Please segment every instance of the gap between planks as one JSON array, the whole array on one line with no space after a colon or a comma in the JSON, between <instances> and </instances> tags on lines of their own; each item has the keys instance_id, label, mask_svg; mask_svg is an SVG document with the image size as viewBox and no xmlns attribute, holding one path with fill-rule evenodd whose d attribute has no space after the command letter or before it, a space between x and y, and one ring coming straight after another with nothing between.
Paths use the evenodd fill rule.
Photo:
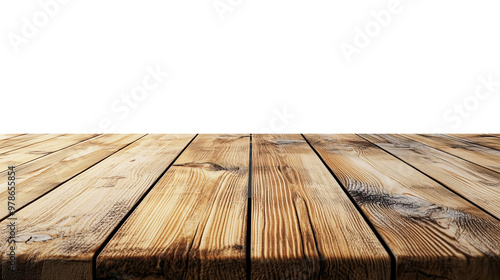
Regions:
<instances>
[{"instance_id":1,"label":"gap between planks","mask_svg":"<svg viewBox=\"0 0 500 280\"><path fill-rule=\"evenodd\" d=\"M252 146L253 136L254 135L250 134L249 143L249 164L248 187L248 192L247 211L247 215L246 248L245 256L246 258L246 279L251 280L251 224L252 218L251 220L252 214L251 216L252 210L252 171L253 166L252 159L253 155L252 154L253 148Z\"/></svg>"},{"instance_id":2,"label":"gap between planks","mask_svg":"<svg viewBox=\"0 0 500 280\"><path fill-rule=\"evenodd\" d=\"M16 213L55 190L60 186L105 160L121 150L132 144L146 135L134 137L131 135L125 135L120 138L119 135L108 134L95 137L65 148L53 153L18 166L16 166L16 173L24 173L16 179L16 193L18 196L16 200ZM0 200L7 199L7 189L6 184L0 184L3 188L0 191ZM5 208L0 208L0 222L7 218L8 213ZM51 164L55 162L65 161L68 157L72 157L72 161L66 161L63 167ZM97 151L93 151L97 145L104 146ZM1 171L0 176L6 175L8 171ZM29 186L31 190L25 190L25 185ZM81 163L89 160L86 166ZM99 157L99 153L105 154Z\"/></svg>"},{"instance_id":3,"label":"gap between planks","mask_svg":"<svg viewBox=\"0 0 500 280\"><path fill-rule=\"evenodd\" d=\"M4 279L65 279L69 277L84 278L92 277L93 270L92 261L95 252L136 201L151 184L158 177L195 135L147 135L103 161L59 187L54 191L21 210L21 216L23 221L19 223L18 232L19 246L16 253L19 257L17 274L13 275L3 267L2 271ZM26 243L23 239L33 236L39 237L42 233L44 242ZM6 227L0 227L0 232L6 235ZM148 169L148 176L140 176ZM58 200L62 203L52 203Z\"/></svg>"},{"instance_id":4,"label":"gap between planks","mask_svg":"<svg viewBox=\"0 0 500 280\"><path fill-rule=\"evenodd\" d=\"M369 277L373 279L389 279L391 271L389 254L325 165L301 135L254 135L253 141L252 224L252 278L257 279L277 278L362 279Z\"/></svg>"},{"instance_id":5,"label":"gap between planks","mask_svg":"<svg viewBox=\"0 0 500 280\"><path fill-rule=\"evenodd\" d=\"M130 210L123 218L109 235L94 255L92 260L92 264L93 272L92 270L93 279L97 279L97 259L100 254L106 246L115 235L116 233L122 226L130 216L137 208L144 199L151 191L176 161L184 152L198 136L200 134L196 134L180 152L172 161L166 168L163 172L152 184L146 191L132 207Z\"/></svg>"},{"instance_id":6,"label":"gap between planks","mask_svg":"<svg viewBox=\"0 0 500 280\"><path fill-rule=\"evenodd\" d=\"M442 151L454 156L491 170L500 174L500 151L495 149L480 145L454 137L438 134L400 134L404 137L414 140L438 150Z\"/></svg>"},{"instance_id":7,"label":"gap between planks","mask_svg":"<svg viewBox=\"0 0 500 280\"><path fill-rule=\"evenodd\" d=\"M239 277L244 278L246 274L246 263L245 258L246 206L248 199L248 164L249 136L231 135L200 135L192 143L179 157L110 240L97 258L97 278L109 278L118 273L118 277L140 277L151 276L181 279L198 277ZM125 254L122 248L128 248Z\"/></svg>"},{"instance_id":8,"label":"gap between planks","mask_svg":"<svg viewBox=\"0 0 500 280\"><path fill-rule=\"evenodd\" d=\"M382 237L373 224L364 212L357 203L344 185L335 174L331 168L320 155L316 149L311 144L307 138L302 133L301 135L324 165L329 171L330 173L335 179L357 210L375 235L386 251L390 258L390 280L396 280L396 260L395 256L392 252L387 244Z\"/></svg>"},{"instance_id":9,"label":"gap between planks","mask_svg":"<svg viewBox=\"0 0 500 280\"><path fill-rule=\"evenodd\" d=\"M391 274L395 274L395 266L392 262L394 257L391 251L381 237L370 221L366 216L363 211L360 210L360 206L356 203L343 184L339 180L334 173L303 134L302 136L311 148L319 158L342 188L353 204L369 226L384 247L391 258ZM95 278L95 271L96 265L95 261L100 252L106 245L116 232L133 212L151 190L167 171L175 161L194 140L196 135L189 143L177 156L167 168L150 187L140 199L131 209L118 225L115 228L94 256L93 261L93 272ZM247 225L247 244L251 243L251 237L249 233L251 232L252 194L252 135L250 135L250 144L249 167L248 192ZM250 252L251 246L247 246L246 251L247 274L247 278L250 278L251 269ZM378 148L411 166L418 171L436 181L436 180L394 155L379 146ZM446 187L446 185L438 182L442 186Z\"/></svg>"},{"instance_id":10,"label":"gap between planks","mask_svg":"<svg viewBox=\"0 0 500 280\"><path fill-rule=\"evenodd\" d=\"M313 147L317 148L319 153L338 176L363 210L374 224L396 257L396 275L405 279L419 279L424 275L438 278L489 279L494 275L498 275L500 269L497 265L500 253L500 238L497 234L500 227L497 220L454 193L373 144L356 135L306 135ZM420 249L415 253L415 246Z\"/></svg>"},{"instance_id":11,"label":"gap between planks","mask_svg":"<svg viewBox=\"0 0 500 280\"><path fill-rule=\"evenodd\" d=\"M30 145L11 151L0 154L0 166L15 166L16 168L33 161L70 147L95 138L100 135L94 134L67 134L36 143L31 143ZM3 169L4 173L7 169Z\"/></svg>"},{"instance_id":12,"label":"gap between planks","mask_svg":"<svg viewBox=\"0 0 500 280\"><path fill-rule=\"evenodd\" d=\"M414 140L398 135L380 134L374 135L358 135L398 159L412 167L421 173L485 212L494 218L500 221L500 209L494 207L496 198L500 196L498 188L500 181L500 177L496 172L434 148ZM442 173L450 170L439 167L440 161L446 161L445 168L450 168L450 163L454 163L453 168L462 168L451 175ZM420 153L425 154L425 159L433 162L422 162ZM476 169L473 175L467 174L466 172ZM397 148L390 145L397 143ZM403 147L410 149L403 152ZM432 150L432 153L427 152L424 150ZM489 192L484 194L484 189ZM497 186L492 188L490 185ZM407 139L406 143L402 142Z\"/></svg>"}]
</instances>

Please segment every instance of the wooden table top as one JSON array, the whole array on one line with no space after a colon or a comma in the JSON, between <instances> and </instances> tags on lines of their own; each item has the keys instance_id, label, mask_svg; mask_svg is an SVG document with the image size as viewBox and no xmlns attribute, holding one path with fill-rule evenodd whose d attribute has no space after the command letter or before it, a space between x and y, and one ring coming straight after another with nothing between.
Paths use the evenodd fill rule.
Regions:
<instances>
[{"instance_id":1,"label":"wooden table top","mask_svg":"<svg viewBox=\"0 0 500 280\"><path fill-rule=\"evenodd\" d=\"M0 177L2 256L1 279L344 279L500 279L500 135L491 134L429 135L364 134L296 135L213 135L37 134L0 135Z\"/></svg>"}]
</instances>

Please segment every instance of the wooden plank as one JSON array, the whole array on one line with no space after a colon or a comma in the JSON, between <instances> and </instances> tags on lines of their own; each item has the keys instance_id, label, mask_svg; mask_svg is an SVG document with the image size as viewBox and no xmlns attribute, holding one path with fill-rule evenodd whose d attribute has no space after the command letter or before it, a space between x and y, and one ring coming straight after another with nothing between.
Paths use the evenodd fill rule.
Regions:
<instances>
[{"instance_id":1,"label":"wooden plank","mask_svg":"<svg viewBox=\"0 0 500 280\"><path fill-rule=\"evenodd\" d=\"M252 279L314 279L361 279L390 279L390 256L335 179L301 135L254 135L253 140L253 168L251 245Z\"/></svg>"},{"instance_id":2,"label":"wooden plank","mask_svg":"<svg viewBox=\"0 0 500 280\"><path fill-rule=\"evenodd\" d=\"M477 144L494 149L499 150L500 150L500 138L490 134L450 134L447 136L458 138L464 141L471 142Z\"/></svg>"},{"instance_id":3,"label":"wooden plank","mask_svg":"<svg viewBox=\"0 0 500 280\"><path fill-rule=\"evenodd\" d=\"M12 138L17 137L22 135L24 134L0 134L0 140L3 140Z\"/></svg>"},{"instance_id":4,"label":"wooden plank","mask_svg":"<svg viewBox=\"0 0 500 280\"><path fill-rule=\"evenodd\" d=\"M144 135L129 135L107 134L83 142L17 167L16 168L16 209L19 209L29 203L60 185L66 181L134 141ZM0 201L7 201L8 197L8 189L6 180L0 184ZM9 214L7 207L0 207L0 219L6 218ZM7 178L7 171L0 172L0 178Z\"/></svg>"},{"instance_id":5,"label":"wooden plank","mask_svg":"<svg viewBox=\"0 0 500 280\"><path fill-rule=\"evenodd\" d=\"M306 137L349 192L389 247L396 259L396 275L398 279L494 279L500 275L500 222L413 168L367 141L355 135L306 135Z\"/></svg>"},{"instance_id":6,"label":"wooden plank","mask_svg":"<svg viewBox=\"0 0 500 280\"><path fill-rule=\"evenodd\" d=\"M0 141L0 154L3 154L21 148L44 141L64 135L65 134L25 134L27 135L22 135L18 137L11 138Z\"/></svg>"},{"instance_id":7,"label":"wooden plank","mask_svg":"<svg viewBox=\"0 0 500 280\"><path fill-rule=\"evenodd\" d=\"M12 151L0 154L0 170L7 170L7 166L11 165L18 166L22 164L47 155L56 151L75 144L80 142L97 136L97 134L68 134L37 143Z\"/></svg>"},{"instance_id":8,"label":"wooden plank","mask_svg":"<svg viewBox=\"0 0 500 280\"><path fill-rule=\"evenodd\" d=\"M97 278L144 279L245 279L245 269L246 231L250 136L238 135L199 135L181 155L145 198L110 241L97 258Z\"/></svg>"},{"instance_id":9,"label":"wooden plank","mask_svg":"<svg viewBox=\"0 0 500 280\"><path fill-rule=\"evenodd\" d=\"M397 135L360 135L364 138L382 148L453 190L495 216L500 219L500 174L491 170L469 162L416 141Z\"/></svg>"},{"instance_id":10,"label":"wooden plank","mask_svg":"<svg viewBox=\"0 0 500 280\"><path fill-rule=\"evenodd\" d=\"M93 267L92 262L95 253L118 224L158 178L194 136L192 135L147 135L138 140L47 194L16 213L17 220L16 251L17 271L9 270L6 251L7 241L2 243L2 279L91 279ZM8 236L7 220L0 222L0 236Z\"/></svg>"},{"instance_id":11,"label":"wooden plank","mask_svg":"<svg viewBox=\"0 0 500 280\"><path fill-rule=\"evenodd\" d=\"M434 134L436 135L426 135L404 134L402 135L406 137L425 144L437 149L485 167L495 171L500 172L500 151L489 148L479 145L442 135Z\"/></svg>"}]
</instances>

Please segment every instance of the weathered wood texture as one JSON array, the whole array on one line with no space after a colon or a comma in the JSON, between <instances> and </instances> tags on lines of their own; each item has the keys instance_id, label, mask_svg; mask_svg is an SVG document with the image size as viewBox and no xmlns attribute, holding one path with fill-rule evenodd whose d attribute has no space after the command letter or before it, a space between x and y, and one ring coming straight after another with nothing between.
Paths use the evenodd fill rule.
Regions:
<instances>
[{"instance_id":1,"label":"weathered wood texture","mask_svg":"<svg viewBox=\"0 0 500 280\"><path fill-rule=\"evenodd\" d=\"M138 140L47 194L16 213L18 226L16 240L17 269L14 273L8 269L6 250L7 242L2 243L2 279L91 279L93 268L92 260L97 251L119 223L177 156L193 137L192 135L183 136L167 135L148 135ZM0 224L0 236L8 236L7 219Z\"/></svg>"},{"instance_id":2,"label":"weathered wood texture","mask_svg":"<svg viewBox=\"0 0 500 280\"><path fill-rule=\"evenodd\" d=\"M252 279L342 279L390 279L390 259L387 252L331 174L301 135L253 135L253 166L251 247Z\"/></svg>"},{"instance_id":3,"label":"weathered wood texture","mask_svg":"<svg viewBox=\"0 0 500 280\"><path fill-rule=\"evenodd\" d=\"M37 143L21 148L6 153L0 154L0 170L6 170L8 165L18 166L25 163L33 160L47 155L63 148L71 146L80 142L97 136L96 134L68 134Z\"/></svg>"},{"instance_id":4,"label":"weathered wood texture","mask_svg":"<svg viewBox=\"0 0 500 280\"><path fill-rule=\"evenodd\" d=\"M247 207L250 137L243 135L199 135L182 154L155 186L109 242L97 258L97 268L98 278L143 279L244 279L246 274L245 252L246 248Z\"/></svg>"},{"instance_id":5,"label":"weathered wood texture","mask_svg":"<svg viewBox=\"0 0 500 280\"><path fill-rule=\"evenodd\" d=\"M3 140L0 141L0 154L2 154L22 148L27 146L45 141L54 138L61 136L65 134L27 134L16 137Z\"/></svg>"},{"instance_id":6,"label":"weathered wood texture","mask_svg":"<svg viewBox=\"0 0 500 280\"><path fill-rule=\"evenodd\" d=\"M499 135L254 135L170 135L0 135L0 200L5 204L0 210L1 279L128 279L353 279L500 279L500 162ZM16 164L16 215L7 217L7 165ZM17 218L16 248L17 272L8 271L7 243L11 218Z\"/></svg>"},{"instance_id":7,"label":"weathered wood texture","mask_svg":"<svg viewBox=\"0 0 500 280\"><path fill-rule=\"evenodd\" d=\"M400 279L496 279L500 274L500 222L413 168L367 141L355 135L306 135L306 137L345 187L389 247L396 260L396 276Z\"/></svg>"},{"instance_id":8,"label":"weathered wood texture","mask_svg":"<svg viewBox=\"0 0 500 280\"><path fill-rule=\"evenodd\" d=\"M470 142L498 150L500 150L500 138L497 136L490 134L452 134L447 136L458 138L465 141Z\"/></svg>"},{"instance_id":9,"label":"weathered wood texture","mask_svg":"<svg viewBox=\"0 0 500 280\"><path fill-rule=\"evenodd\" d=\"M440 150L464 159L479 165L486 167L495 171L500 172L500 151L483 146L474 144L473 143L450 137L443 135L426 135L404 134L403 136L425 144Z\"/></svg>"},{"instance_id":10,"label":"weathered wood texture","mask_svg":"<svg viewBox=\"0 0 500 280\"><path fill-rule=\"evenodd\" d=\"M364 138L382 148L456 192L490 213L500 219L500 174L491 170L438 150L416 141L397 135L360 135Z\"/></svg>"},{"instance_id":11,"label":"weathered wood texture","mask_svg":"<svg viewBox=\"0 0 500 280\"><path fill-rule=\"evenodd\" d=\"M22 135L24 134L0 134L0 141L3 140L12 138L17 137Z\"/></svg>"},{"instance_id":12,"label":"weathered wood texture","mask_svg":"<svg viewBox=\"0 0 500 280\"><path fill-rule=\"evenodd\" d=\"M17 167L15 168L16 174L16 209L19 209L41 196L105 158L144 135L119 135L107 134L80 143ZM0 186L0 201L7 201L8 193L7 182L3 180ZM6 218L9 214L7 207L0 207L0 219ZM0 172L0 178L7 178L7 171Z\"/></svg>"}]
</instances>

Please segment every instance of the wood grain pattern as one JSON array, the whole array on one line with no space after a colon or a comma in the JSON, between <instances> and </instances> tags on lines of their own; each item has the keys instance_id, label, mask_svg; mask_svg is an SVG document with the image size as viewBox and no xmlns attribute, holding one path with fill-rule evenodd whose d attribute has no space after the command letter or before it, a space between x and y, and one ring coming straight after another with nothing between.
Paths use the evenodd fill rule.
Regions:
<instances>
[{"instance_id":1,"label":"wood grain pattern","mask_svg":"<svg viewBox=\"0 0 500 280\"><path fill-rule=\"evenodd\" d=\"M199 135L181 155L117 232L97 258L97 268L98 278L143 279L245 279L245 249L249 161L249 137L242 135Z\"/></svg>"},{"instance_id":2,"label":"wood grain pattern","mask_svg":"<svg viewBox=\"0 0 500 280\"><path fill-rule=\"evenodd\" d=\"M25 207L17 212L17 273L7 271L7 206L0 207L0 236L3 236L0 279L93 279L93 271L99 279L215 279L222 278L295 279L500 279L500 172L496 171L500 135L305 135L320 157L300 135L254 135L253 156L249 158L252 137L248 135L200 135L179 155L195 135L0 135L0 193L0 201L7 201L7 173L2 165L17 164L16 207ZM249 160L253 163L253 173L249 173ZM249 174L252 183L249 191Z\"/></svg>"},{"instance_id":3,"label":"wood grain pattern","mask_svg":"<svg viewBox=\"0 0 500 280\"><path fill-rule=\"evenodd\" d=\"M500 222L413 168L356 135L306 135L307 138L346 188L387 244L396 259L396 275L398 279L496 279L500 273Z\"/></svg>"},{"instance_id":4,"label":"wood grain pattern","mask_svg":"<svg viewBox=\"0 0 500 280\"><path fill-rule=\"evenodd\" d=\"M193 137L193 135L148 135L133 143L47 194L16 213L18 225L16 240L17 271L13 273L8 268L5 240L2 245L2 279L92 279L92 260L94 255L109 235L136 203L159 177ZM7 219L0 224L0 236L7 236Z\"/></svg>"},{"instance_id":5,"label":"wood grain pattern","mask_svg":"<svg viewBox=\"0 0 500 280\"><path fill-rule=\"evenodd\" d=\"M489 169L479 166L416 141L397 135L360 135L364 138L387 151L453 190L500 219L500 174Z\"/></svg>"},{"instance_id":6,"label":"wood grain pattern","mask_svg":"<svg viewBox=\"0 0 500 280\"><path fill-rule=\"evenodd\" d=\"M2 154L19 149L20 148L26 147L30 145L44 141L64 135L65 134L27 134L16 137L3 140L0 141L0 154Z\"/></svg>"},{"instance_id":7,"label":"wood grain pattern","mask_svg":"<svg viewBox=\"0 0 500 280\"><path fill-rule=\"evenodd\" d=\"M485 167L495 171L500 172L500 151L457 139L443 135L426 135L404 134L403 136L425 144L437 149L448 153Z\"/></svg>"},{"instance_id":8,"label":"wood grain pattern","mask_svg":"<svg viewBox=\"0 0 500 280\"><path fill-rule=\"evenodd\" d=\"M301 135L254 135L253 140L253 167L251 247L252 279L348 279L390 279L390 259L387 252L331 174Z\"/></svg>"},{"instance_id":9,"label":"wood grain pattern","mask_svg":"<svg viewBox=\"0 0 500 280\"><path fill-rule=\"evenodd\" d=\"M109 156L125 146L143 136L144 135L129 135L107 134L88 140L38 159L20 166L16 167L16 208L19 209L29 203L60 185L64 182L90 167L101 160ZM7 182L2 181L0 185L0 201L7 201L8 196L7 189ZM7 207L0 207L0 219L6 218L9 214ZM7 171L0 172L0 178L7 178Z\"/></svg>"},{"instance_id":10,"label":"wood grain pattern","mask_svg":"<svg viewBox=\"0 0 500 280\"><path fill-rule=\"evenodd\" d=\"M37 143L28 146L23 148L16 149L16 150L0 154L0 170L7 170L7 166L12 165L17 167L22 164L30 161L47 155L56 151L94 137L98 134L68 134Z\"/></svg>"},{"instance_id":11,"label":"wood grain pattern","mask_svg":"<svg viewBox=\"0 0 500 280\"><path fill-rule=\"evenodd\" d=\"M494 149L499 150L500 150L500 138L496 136L489 134L451 134L447 136L449 136L457 138L480 145Z\"/></svg>"},{"instance_id":12,"label":"wood grain pattern","mask_svg":"<svg viewBox=\"0 0 500 280\"><path fill-rule=\"evenodd\" d=\"M12 138L17 137L22 135L24 134L0 134L0 141L3 140Z\"/></svg>"}]
</instances>

